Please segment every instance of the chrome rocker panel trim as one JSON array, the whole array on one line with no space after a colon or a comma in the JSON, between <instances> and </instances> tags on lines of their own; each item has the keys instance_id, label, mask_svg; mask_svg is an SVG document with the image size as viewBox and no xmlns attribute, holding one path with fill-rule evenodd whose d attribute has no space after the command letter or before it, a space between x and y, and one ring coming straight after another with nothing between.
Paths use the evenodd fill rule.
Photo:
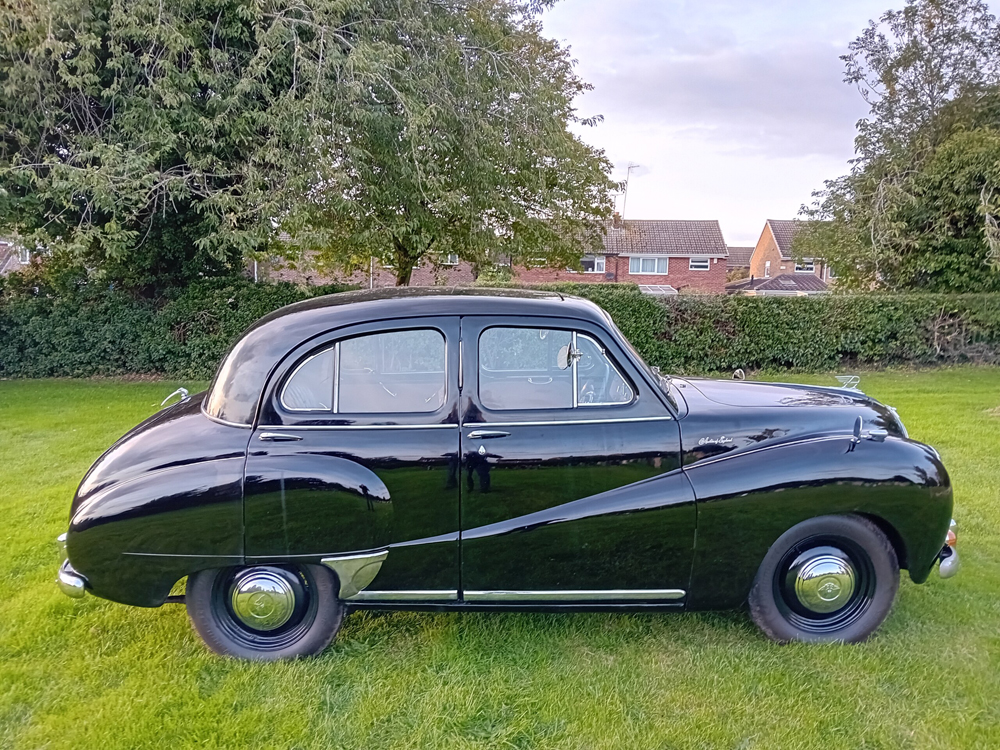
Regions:
<instances>
[{"instance_id":1,"label":"chrome rocker panel trim","mask_svg":"<svg viewBox=\"0 0 1000 750\"><path fill-rule=\"evenodd\" d=\"M351 601L364 602L439 602L457 601L459 593L455 590L410 590L388 591L370 591L364 590L352 597Z\"/></svg>"},{"instance_id":2,"label":"chrome rocker panel trim","mask_svg":"<svg viewBox=\"0 0 1000 750\"><path fill-rule=\"evenodd\" d=\"M470 602L481 601L491 602L495 601L508 602L526 601L535 602L610 602L676 600L685 597L686 591L678 589L657 589L645 590L636 589L632 590L575 590L553 591L464 591L463 599Z\"/></svg>"}]
</instances>

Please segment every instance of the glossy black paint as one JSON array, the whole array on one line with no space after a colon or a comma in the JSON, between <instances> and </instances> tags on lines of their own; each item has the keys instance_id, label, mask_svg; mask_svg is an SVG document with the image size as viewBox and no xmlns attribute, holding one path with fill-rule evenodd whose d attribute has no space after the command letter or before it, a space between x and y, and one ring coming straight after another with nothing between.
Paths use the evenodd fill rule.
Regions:
<instances>
[{"instance_id":1,"label":"glossy black paint","mask_svg":"<svg viewBox=\"0 0 1000 750\"><path fill-rule=\"evenodd\" d=\"M96 595L143 607L161 605L176 579L201 569L259 562L317 562L324 556L389 548L388 558L369 590L521 590L684 589L689 609L742 605L761 559L777 537L804 518L834 513L862 513L883 527L915 582L927 579L952 516L948 474L934 451L909 439L892 410L851 390L678 378L665 385L638 359L602 310L584 301L550 294L397 290L338 295L291 306L266 317L242 338L220 369L213 391L157 413L110 448L85 477L73 502L67 548L70 561ZM276 396L287 374L308 352L360 331L438 327L448 341L447 397L435 414L366 415L284 412ZM636 399L626 406L492 413L478 401L476 342L483 327L502 324L575 329L599 340L635 390ZM366 607L531 609L540 603L464 603L365 603ZM885 429L890 435L884 442L850 437L859 415L866 430ZM551 603L553 609L612 609L615 604ZM508 436L474 441L471 432L496 427ZM260 440L265 432L285 432L301 439L288 442Z\"/></svg>"},{"instance_id":2,"label":"glossy black paint","mask_svg":"<svg viewBox=\"0 0 1000 750\"><path fill-rule=\"evenodd\" d=\"M93 594L120 602L144 606L159 606L178 579L199 569L239 563L243 560L242 481L246 447L251 430L222 425L204 417L200 395L161 411L124 436L97 461L85 477L72 503L67 541L67 555L85 574Z\"/></svg>"}]
</instances>

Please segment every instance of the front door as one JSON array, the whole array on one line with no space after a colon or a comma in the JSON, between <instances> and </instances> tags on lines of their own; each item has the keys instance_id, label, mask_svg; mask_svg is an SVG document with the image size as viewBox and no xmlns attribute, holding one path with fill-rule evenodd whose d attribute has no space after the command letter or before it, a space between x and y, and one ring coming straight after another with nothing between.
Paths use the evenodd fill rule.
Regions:
<instances>
[{"instance_id":1,"label":"front door","mask_svg":"<svg viewBox=\"0 0 1000 750\"><path fill-rule=\"evenodd\" d=\"M678 424L654 386L643 378L607 331L579 321L548 318L495 318L467 317L462 319L463 383L462 398L462 587L464 600L503 603L545 602L560 603L681 602L689 583L696 520L694 496L681 472Z\"/></svg>"},{"instance_id":2,"label":"front door","mask_svg":"<svg viewBox=\"0 0 1000 750\"><path fill-rule=\"evenodd\" d=\"M360 601L457 600L459 584L459 526L458 319L448 317L365 324L334 332L293 352L271 379L248 451L245 487L245 544L248 563L295 561L318 563L326 559L343 579L356 568L339 568L342 558L377 562L375 579L350 587L341 580L342 596Z\"/></svg>"}]
</instances>

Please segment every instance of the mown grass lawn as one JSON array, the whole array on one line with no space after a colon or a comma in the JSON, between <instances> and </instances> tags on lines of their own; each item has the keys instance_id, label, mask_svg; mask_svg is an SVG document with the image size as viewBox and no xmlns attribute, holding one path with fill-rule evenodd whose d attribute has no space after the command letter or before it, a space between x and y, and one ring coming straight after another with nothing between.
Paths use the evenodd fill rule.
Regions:
<instances>
[{"instance_id":1,"label":"mown grass lawn","mask_svg":"<svg viewBox=\"0 0 1000 750\"><path fill-rule=\"evenodd\" d=\"M953 477L964 569L958 578L916 586L904 579L894 613L872 641L862 646L776 646L763 639L742 612L703 614L352 614L334 645L319 659L268 666L229 661L210 654L193 633L181 605L139 610L96 599L69 600L52 583L60 556L53 539L66 528L69 499L88 465L121 433L154 410L176 384L81 381L0 382L0 747L51 748L238 747L242 748L537 747L586 748L1000 748L1000 369L967 367L921 372L876 373L863 376L864 390L898 408L913 437L938 446ZM832 383L830 376L786 378Z\"/></svg>"}]
</instances>

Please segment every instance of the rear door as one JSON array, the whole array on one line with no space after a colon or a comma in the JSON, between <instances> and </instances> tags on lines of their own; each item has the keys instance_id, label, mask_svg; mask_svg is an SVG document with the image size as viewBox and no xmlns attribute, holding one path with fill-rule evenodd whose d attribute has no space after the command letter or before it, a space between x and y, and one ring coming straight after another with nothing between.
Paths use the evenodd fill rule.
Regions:
<instances>
[{"instance_id":1,"label":"rear door","mask_svg":"<svg viewBox=\"0 0 1000 750\"><path fill-rule=\"evenodd\" d=\"M465 601L581 603L682 602L690 577L695 521L694 496L681 472L678 423L661 398L631 365L608 331L580 321L545 318L462 318L463 379L462 404L462 588Z\"/></svg>"},{"instance_id":2,"label":"rear door","mask_svg":"<svg viewBox=\"0 0 1000 750\"><path fill-rule=\"evenodd\" d=\"M249 563L295 559L317 563L325 557L388 551L375 579L355 599L378 601L412 600L447 601L456 599L459 586L459 531L458 318L450 317L364 324L344 329L298 348L272 377L248 451L245 488L245 545Z\"/></svg>"}]
</instances>

